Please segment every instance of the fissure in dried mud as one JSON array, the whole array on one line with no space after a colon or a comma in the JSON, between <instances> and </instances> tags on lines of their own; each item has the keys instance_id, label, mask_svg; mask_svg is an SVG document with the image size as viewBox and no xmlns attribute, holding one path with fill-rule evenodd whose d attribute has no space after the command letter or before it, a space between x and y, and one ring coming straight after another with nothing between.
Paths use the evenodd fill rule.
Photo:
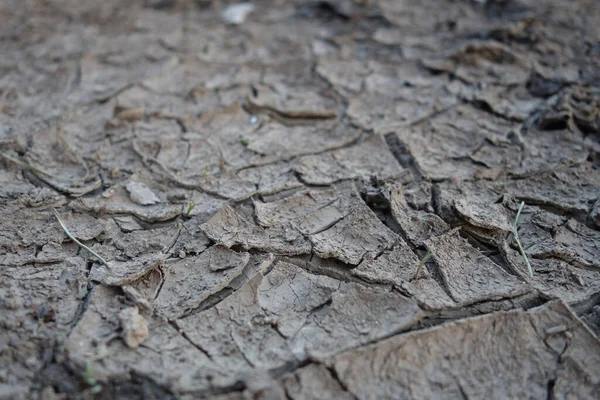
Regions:
<instances>
[{"instance_id":1,"label":"fissure in dried mud","mask_svg":"<svg viewBox=\"0 0 600 400\"><path fill-rule=\"evenodd\" d=\"M600 398L600 9L596 1L522 0L259 0L243 4L222 0L3 0L0 11L0 399L259 399ZM55 209L69 232L85 248L69 238L54 214Z\"/></svg>"}]
</instances>

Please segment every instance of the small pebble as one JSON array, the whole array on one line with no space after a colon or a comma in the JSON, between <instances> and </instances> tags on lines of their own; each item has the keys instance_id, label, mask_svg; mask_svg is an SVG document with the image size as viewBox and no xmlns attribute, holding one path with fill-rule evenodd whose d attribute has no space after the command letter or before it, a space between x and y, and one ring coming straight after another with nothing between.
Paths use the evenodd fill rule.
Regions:
<instances>
[{"instance_id":1,"label":"small pebble","mask_svg":"<svg viewBox=\"0 0 600 400\"><path fill-rule=\"evenodd\" d=\"M179 254L179 258L184 259L186 256L186 254L184 250L180 250L178 256Z\"/></svg>"},{"instance_id":2,"label":"small pebble","mask_svg":"<svg viewBox=\"0 0 600 400\"><path fill-rule=\"evenodd\" d=\"M570 340L574 337L573 336L572 332L568 331L565 332L565 337Z\"/></svg>"},{"instance_id":3,"label":"small pebble","mask_svg":"<svg viewBox=\"0 0 600 400\"><path fill-rule=\"evenodd\" d=\"M251 3L241 3L228 6L222 13L222 17L224 22L228 24L234 25L238 25L242 24L250 13L255 10L255 5Z\"/></svg>"},{"instance_id":4,"label":"small pebble","mask_svg":"<svg viewBox=\"0 0 600 400\"><path fill-rule=\"evenodd\" d=\"M95 394L97 394L101 392L102 390L102 386L99 385L95 385L90 389L90 393Z\"/></svg>"},{"instance_id":5,"label":"small pebble","mask_svg":"<svg viewBox=\"0 0 600 400\"><path fill-rule=\"evenodd\" d=\"M133 349L137 348L143 341L147 339L149 335L148 324L145 318L139 314L139 311L137 307L131 307L122 310L118 316L123 330L122 335L124 341L127 346Z\"/></svg>"}]
</instances>

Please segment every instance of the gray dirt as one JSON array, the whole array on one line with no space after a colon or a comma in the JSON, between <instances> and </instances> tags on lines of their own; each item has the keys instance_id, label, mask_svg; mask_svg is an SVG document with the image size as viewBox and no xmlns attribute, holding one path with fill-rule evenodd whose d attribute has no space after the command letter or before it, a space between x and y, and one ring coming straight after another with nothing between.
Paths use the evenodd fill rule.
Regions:
<instances>
[{"instance_id":1,"label":"gray dirt","mask_svg":"<svg viewBox=\"0 0 600 400\"><path fill-rule=\"evenodd\" d=\"M586 0L255 0L253 9L240 24L225 24L222 13L234 0L2 0L0 8L0 399L351 399L600 398L600 12L598 3ZM59 226L54 208L76 238L106 260L105 264L72 241ZM531 277L515 239L515 216L522 201L525 205L517 224L520 241L534 271Z\"/></svg>"}]
</instances>

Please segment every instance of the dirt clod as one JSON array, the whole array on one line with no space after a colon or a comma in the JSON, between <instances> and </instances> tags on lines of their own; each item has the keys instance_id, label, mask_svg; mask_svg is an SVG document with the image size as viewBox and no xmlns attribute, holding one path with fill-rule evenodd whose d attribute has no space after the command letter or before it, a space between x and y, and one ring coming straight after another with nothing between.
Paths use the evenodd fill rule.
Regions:
<instances>
[{"instance_id":1,"label":"dirt clod","mask_svg":"<svg viewBox=\"0 0 600 400\"><path fill-rule=\"evenodd\" d=\"M133 349L137 348L149 335L148 324L145 318L139 314L139 310L135 307L131 307L122 310L119 314L119 320L123 331L122 335L123 339L127 346Z\"/></svg>"}]
</instances>

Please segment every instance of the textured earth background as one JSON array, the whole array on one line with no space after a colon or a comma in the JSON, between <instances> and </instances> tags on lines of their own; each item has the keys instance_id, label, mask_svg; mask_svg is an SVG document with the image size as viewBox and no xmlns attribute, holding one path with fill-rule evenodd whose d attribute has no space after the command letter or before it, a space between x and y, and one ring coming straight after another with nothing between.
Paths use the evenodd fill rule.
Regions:
<instances>
[{"instance_id":1,"label":"textured earth background","mask_svg":"<svg viewBox=\"0 0 600 400\"><path fill-rule=\"evenodd\" d=\"M405 0L255 1L255 8L240 25L225 25L222 14L233 2L198 0L1 0L0 17L0 399L199 399L361 399L481 398L600 399L600 74L600 13L596 0ZM535 273L530 277L514 237L514 221L520 202L525 201L518 234ZM64 234L53 208L73 235L107 261L103 263Z\"/></svg>"}]
</instances>

